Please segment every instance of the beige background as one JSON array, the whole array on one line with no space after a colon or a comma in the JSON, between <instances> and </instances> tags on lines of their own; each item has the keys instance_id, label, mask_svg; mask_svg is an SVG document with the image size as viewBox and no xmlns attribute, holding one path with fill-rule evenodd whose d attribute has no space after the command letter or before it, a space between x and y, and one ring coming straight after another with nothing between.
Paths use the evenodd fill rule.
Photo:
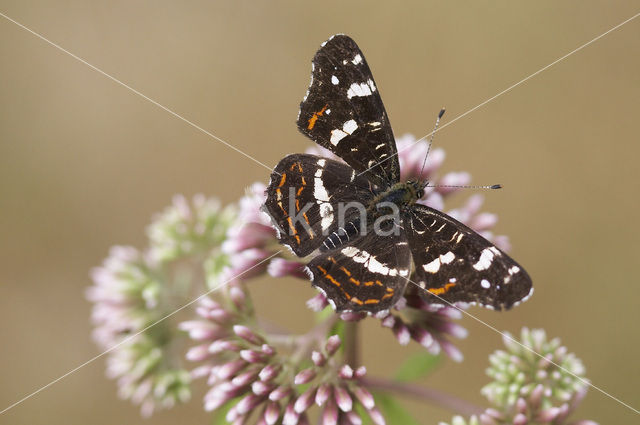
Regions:
<instances>
[{"instance_id":1,"label":"beige background","mask_svg":"<svg viewBox=\"0 0 640 425\"><path fill-rule=\"evenodd\" d=\"M544 1L408 2L398 5L367 2L323 2L15 1L0 1L0 10L269 165L310 145L294 126L298 104L309 82L310 60L319 44L334 32L345 32L357 39L372 68L396 133L427 134L440 107L447 105L446 122L638 12L638 1ZM151 215L169 203L172 194L204 192L231 203L255 180L267 181L268 171L201 133L11 23L0 18L0 342L0 410L99 353L89 338L89 305L84 299L89 269L101 262L111 244L145 245L144 229ZM447 150L446 170L470 170L476 183L503 183L505 190L488 193L486 210L499 213L498 232L510 235L516 257L532 274L537 293L530 301L506 315L475 309L471 312L499 329L517 331L521 326L544 327L583 359L592 382L635 407L640 407L638 320L639 193L640 18L614 32L440 132L435 143ZM104 378L104 362L101 358L1 416L2 424L208 423L198 394L190 404L143 421L133 406L116 398L114 383ZM461 365L448 362L424 383L481 404L487 355L502 344L497 333L469 319L462 320L471 335L460 345L467 358ZM284 322L293 317L302 331L311 319L302 302L314 293L306 282L265 279L255 284L264 301L259 308L266 317ZM364 338L365 362L373 374L389 373L415 345L402 348L373 321L368 321ZM593 389L578 414L604 424L637 422L636 414ZM412 401L406 404L428 425L451 417L449 412Z\"/></svg>"}]
</instances>

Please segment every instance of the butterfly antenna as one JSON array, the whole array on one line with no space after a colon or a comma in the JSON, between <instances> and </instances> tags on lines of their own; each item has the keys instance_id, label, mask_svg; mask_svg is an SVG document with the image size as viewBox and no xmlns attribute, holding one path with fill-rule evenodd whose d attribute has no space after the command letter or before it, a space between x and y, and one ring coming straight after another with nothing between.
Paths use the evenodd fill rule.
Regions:
<instances>
[{"instance_id":1,"label":"butterfly antenna","mask_svg":"<svg viewBox=\"0 0 640 425\"><path fill-rule=\"evenodd\" d=\"M501 189L503 185L497 184L493 184L495 185L427 185L424 187L437 188L455 188L476 189Z\"/></svg>"},{"instance_id":2,"label":"butterfly antenna","mask_svg":"<svg viewBox=\"0 0 640 425\"><path fill-rule=\"evenodd\" d=\"M427 152L425 156L419 176L422 176L423 171L431 148L433 139L438 127L440 121L445 112L445 108L443 107L439 113L433 130L429 139Z\"/></svg>"}]
</instances>

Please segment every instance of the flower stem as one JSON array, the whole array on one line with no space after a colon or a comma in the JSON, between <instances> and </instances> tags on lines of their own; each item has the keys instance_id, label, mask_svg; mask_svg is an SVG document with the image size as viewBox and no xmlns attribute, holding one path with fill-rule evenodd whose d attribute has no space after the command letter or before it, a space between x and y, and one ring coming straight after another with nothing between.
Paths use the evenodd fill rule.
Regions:
<instances>
[{"instance_id":1,"label":"flower stem","mask_svg":"<svg viewBox=\"0 0 640 425\"><path fill-rule=\"evenodd\" d=\"M358 367L359 360L358 337L358 326L359 322L345 322L344 333L344 343L343 341L345 363L349 365L354 369Z\"/></svg>"},{"instance_id":2,"label":"flower stem","mask_svg":"<svg viewBox=\"0 0 640 425\"><path fill-rule=\"evenodd\" d=\"M467 416L482 413L484 409L450 394L447 394L433 389L406 383L388 380L383 378L366 377L361 380L362 384L371 389L392 392L417 398L428 401L462 415Z\"/></svg>"}]
</instances>

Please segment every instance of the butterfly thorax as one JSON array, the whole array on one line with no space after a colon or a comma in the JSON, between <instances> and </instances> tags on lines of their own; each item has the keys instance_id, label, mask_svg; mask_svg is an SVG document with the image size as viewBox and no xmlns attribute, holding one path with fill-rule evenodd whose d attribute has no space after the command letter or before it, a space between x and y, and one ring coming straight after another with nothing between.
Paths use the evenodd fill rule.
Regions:
<instances>
[{"instance_id":1,"label":"butterfly thorax","mask_svg":"<svg viewBox=\"0 0 640 425\"><path fill-rule=\"evenodd\" d=\"M377 195L372 201L369 210L376 210L380 212L385 209L385 205L391 203L401 208L412 205L424 195L423 184L417 181L409 181L405 182L398 182L385 191Z\"/></svg>"}]
</instances>

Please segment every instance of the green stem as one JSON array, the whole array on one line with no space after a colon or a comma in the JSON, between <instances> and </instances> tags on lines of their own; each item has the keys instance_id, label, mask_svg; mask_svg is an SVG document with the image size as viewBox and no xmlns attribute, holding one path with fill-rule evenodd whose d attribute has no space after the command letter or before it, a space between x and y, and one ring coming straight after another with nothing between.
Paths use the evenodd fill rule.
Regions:
<instances>
[{"instance_id":1,"label":"green stem","mask_svg":"<svg viewBox=\"0 0 640 425\"><path fill-rule=\"evenodd\" d=\"M372 377L364 377L361 381L362 384L370 389L401 394L428 401L438 406L446 408L458 414L466 416L482 413L484 409L457 397L437 390L407 383Z\"/></svg>"},{"instance_id":2,"label":"green stem","mask_svg":"<svg viewBox=\"0 0 640 425\"><path fill-rule=\"evenodd\" d=\"M349 365L354 369L358 368L359 360L358 328L359 322L355 321L356 322L345 322L344 333L344 339L343 343L345 363Z\"/></svg>"}]
</instances>

